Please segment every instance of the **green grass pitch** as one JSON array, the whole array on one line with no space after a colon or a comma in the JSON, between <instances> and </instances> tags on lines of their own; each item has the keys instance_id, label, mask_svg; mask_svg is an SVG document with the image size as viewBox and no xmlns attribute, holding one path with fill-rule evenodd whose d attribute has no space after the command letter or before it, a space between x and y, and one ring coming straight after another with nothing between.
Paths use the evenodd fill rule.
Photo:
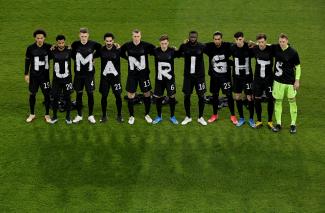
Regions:
<instances>
[{"instance_id":1,"label":"green grass pitch","mask_svg":"<svg viewBox=\"0 0 325 213\"><path fill-rule=\"evenodd\" d=\"M203 0L140 1L83 1L55 1L43 0L27 1L19 0L7 1L1 0L0 26L0 128L0 212L325 212L325 206L325 139L324 80L325 55L323 38L325 34L325 4L323 0L253 1L230 0L226 1ZM232 42L234 32L243 30L247 39L254 39L258 32L266 32L270 43L277 43L277 35L282 32L289 34L289 43L299 51L302 68L301 87L297 95L298 111L298 134L289 135L289 116L288 103L284 101L283 131L278 134L271 133L266 127L256 130L250 129L247 125L237 129L230 123L228 108L220 111L220 120L204 128L196 122L197 112L197 97L192 96L192 111L194 122L186 126L173 126L168 122L169 107L163 107L163 123L156 126L146 124L143 117L144 106L135 107L136 121L134 127L125 123L121 125L114 120L116 112L113 95L109 95L108 106L109 121L105 124L90 125L85 121L77 125L68 126L63 122L64 114L59 114L59 122L52 126L45 124L43 118L42 95L38 92L36 106L37 119L31 124L24 123L28 112L28 89L23 79L24 65L24 56L27 45L33 42L32 33L36 28L43 27L48 33L47 42L53 43L56 35L62 33L66 34L68 43L78 39L78 29L84 26L89 27L91 39L101 42L104 33L111 30L116 36L116 42L121 44L131 39L131 31L135 28L141 29L144 40L158 45L158 37L164 33L169 33L171 45L178 47L192 29L199 31L199 40L203 42L211 41L213 31L219 30L224 33L224 40ZM177 94L176 117L181 121L185 116L181 91L183 59L176 59ZM96 89L95 102L95 115L98 121L100 114L100 96ZM125 89L126 63L122 59L122 82ZM211 116L212 106L206 105L204 117ZM127 119L127 104L123 101L123 116ZM154 77L153 61L151 57L151 78ZM99 65L98 59L96 63L98 89ZM151 109L152 118L156 113L154 104ZM266 121L266 112L262 117Z\"/></svg>"}]
</instances>

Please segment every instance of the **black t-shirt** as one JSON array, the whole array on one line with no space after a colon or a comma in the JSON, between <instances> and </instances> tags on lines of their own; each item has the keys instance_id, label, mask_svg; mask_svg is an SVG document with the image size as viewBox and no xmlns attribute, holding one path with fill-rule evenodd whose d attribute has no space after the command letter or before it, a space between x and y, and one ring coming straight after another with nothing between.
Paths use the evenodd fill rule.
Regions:
<instances>
[{"instance_id":1,"label":"black t-shirt","mask_svg":"<svg viewBox=\"0 0 325 213\"><path fill-rule=\"evenodd\" d=\"M288 84L294 84L295 80L295 66L300 64L300 60L297 51L293 48L289 46L288 48L284 50L283 51L279 44L273 46L274 53L275 59L274 76L274 80L281 83Z\"/></svg>"},{"instance_id":2,"label":"black t-shirt","mask_svg":"<svg viewBox=\"0 0 325 213\"><path fill-rule=\"evenodd\" d=\"M256 62L254 76L255 79L258 78L266 79L273 78L273 54L273 50L272 46L268 45L267 45L264 50L261 50L258 46L254 46L251 50L256 60Z\"/></svg>"},{"instance_id":3,"label":"black t-shirt","mask_svg":"<svg viewBox=\"0 0 325 213\"><path fill-rule=\"evenodd\" d=\"M92 75L94 75L95 71L95 68L93 64L94 54L95 52L100 50L101 46L102 45L94 41L89 40L86 44L83 44L79 41L77 41L73 42L72 47L72 54L74 61L75 59L74 68L75 74L79 76Z\"/></svg>"},{"instance_id":4,"label":"black t-shirt","mask_svg":"<svg viewBox=\"0 0 325 213\"><path fill-rule=\"evenodd\" d=\"M186 43L181 45L179 49L179 54L180 52L181 57L184 57L184 76L190 77L191 76L200 77L204 77L205 75L204 64L204 60L203 56L205 45L201 43L197 42L199 43L192 44L189 42Z\"/></svg>"},{"instance_id":5,"label":"black t-shirt","mask_svg":"<svg viewBox=\"0 0 325 213\"><path fill-rule=\"evenodd\" d=\"M246 79L251 79L253 78L252 74L251 61L252 54L251 56L251 50L249 50L248 44L245 42L243 47L239 48L236 44L232 44L231 48L231 52L233 57L234 64L233 71L233 77L237 78Z\"/></svg>"},{"instance_id":6,"label":"black t-shirt","mask_svg":"<svg viewBox=\"0 0 325 213\"><path fill-rule=\"evenodd\" d=\"M61 51L57 48L56 48L52 51L51 52L51 57L53 60L53 79L57 79L56 80L71 78L71 52L73 51L66 46L64 50Z\"/></svg>"},{"instance_id":7,"label":"black t-shirt","mask_svg":"<svg viewBox=\"0 0 325 213\"><path fill-rule=\"evenodd\" d=\"M149 54L153 54L155 47L154 45L144 41L142 41L137 45L135 45L132 41L126 43L121 46L121 55L124 59L128 60L128 74L131 75L136 75L140 73L138 72L146 72L150 73L148 57Z\"/></svg>"},{"instance_id":8,"label":"black t-shirt","mask_svg":"<svg viewBox=\"0 0 325 213\"><path fill-rule=\"evenodd\" d=\"M49 75L49 69L50 51L51 45L46 43L45 43L40 47L35 43L34 43L28 47L26 51L25 70L25 75L27 75L30 71L30 76L32 76Z\"/></svg>"},{"instance_id":9,"label":"black t-shirt","mask_svg":"<svg viewBox=\"0 0 325 213\"><path fill-rule=\"evenodd\" d=\"M222 42L220 46L216 46L214 42L209 42L208 44L207 42L204 51L204 53L208 55L209 59L209 74L210 76L221 77L225 76L226 77L230 77L231 75L231 67L229 64L229 59L231 55L231 53L230 48L232 44L228 42Z\"/></svg>"},{"instance_id":10,"label":"black t-shirt","mask_svg":"<svg viewBox=\"0 0 325 213\"><path fill-rule=\"evenodd\" d=\"M174 71L174 60L177 56L178 58L178 51L177 51L173 48L168 47L166 51L164 51L160 48L162 47L159 47L155 49L153 54L155 58L155 66L156 74L155 76L156 80L160 80L167 79L169 80L174 79L175 76Z\"/></svg>"},{"instance_id":11,"label":"black t-shirt","mask_svg":"<svg viewBox=\"0 0 325 213\"><path fill-rule=\"evenodd\" d=\"M103 78L103 76L107 77L116 76L114 77L120 76L120 49L116 49L118 48L114 45L113 46L111 49L109 49L105 46L102 47L95 57L97 57L97 56L101 58L101 75Z\"/></svg>"}]
</instances>

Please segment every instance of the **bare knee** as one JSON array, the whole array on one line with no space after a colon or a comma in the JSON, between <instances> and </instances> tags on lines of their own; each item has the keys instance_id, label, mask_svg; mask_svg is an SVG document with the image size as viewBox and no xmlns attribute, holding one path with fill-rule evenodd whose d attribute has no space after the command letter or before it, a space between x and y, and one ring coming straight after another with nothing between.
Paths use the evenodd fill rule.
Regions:
<instances>
[{"instance_id":1,"label":"bare knee","mask_svg":"<svg viewBox=\"0 0 325 213\"><path fill-rule=\"evenodd\" d=\"M129 99L133 99L135 97L135 93L129 93L128 91L127 95Z\"/></svg>"}]
</instances>

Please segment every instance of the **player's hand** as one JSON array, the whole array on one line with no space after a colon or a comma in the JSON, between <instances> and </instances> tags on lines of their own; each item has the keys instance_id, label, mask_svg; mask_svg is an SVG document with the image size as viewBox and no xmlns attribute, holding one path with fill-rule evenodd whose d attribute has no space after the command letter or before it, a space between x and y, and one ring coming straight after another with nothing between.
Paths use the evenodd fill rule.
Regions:
<instances>
[{"instance_id":1,"label":"player's hand","mask_svg":"<svg viewBox=\"0 0 325 213\"><path fill-rule=\"evenodd\" d=\"M296 79L293 86L295 90L298 90L300 86L300 84L299 80Z\"/></svg>"},{"instance_id":2,"label":"player's hand","mask_svg":"<svg viewBox=\"0 0 325 213\"><path fill-rule=\"evenodd\" d=\"M254 46L258 46L257 45L254 41L250 40L248 42L248 46L249 48L253 48Z\"/></svg>"},{"instance_id":3,"label":"player's hand","mask_svg":"<svg viewBox=\"0 0 325 213\"><path fill-rule=\"evenodd\" d=\"M51 46L50 50L52 51L58 46L55 44Z\"/></svg>"},{"instance_id":4,"label":"player's hand","mask_svg":"<svg viewBox=\"0 0 325 213\"><path fill-rule=\"evenodd\" d=\"M24 78L25 82L28 83L29 83L29 75L25 75Z\"/></svg>"},{"instance_id":5,"label":"player's hand","mask_svg":"<svg viewBox=\"0 0 325 213\"><path fill-rule=\"evenodd\" d=\"M114 43L115 47L118 49L121 47L120 44L116 43Z\"/></svg>"},{"instance_id":6,"label":"player's hand","mask_svg":"<svg viewBox=\"0 0 325 213\"><path fill-rule=\"evenodd\" d=\"M187 44L189 41L189 39L186 39L182 42L185 44Z\"/></svg>"}]
</instances>

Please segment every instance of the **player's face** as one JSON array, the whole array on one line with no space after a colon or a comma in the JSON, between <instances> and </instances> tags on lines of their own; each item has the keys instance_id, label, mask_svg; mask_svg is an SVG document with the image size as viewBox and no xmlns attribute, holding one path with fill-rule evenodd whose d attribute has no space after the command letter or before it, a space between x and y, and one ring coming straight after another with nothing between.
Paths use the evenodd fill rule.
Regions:
<instances>
[{"instance_id":1,"label":"player's face","mask_svg":"<svg viewBox=\"0 0 325 213\"><path fill-rule=\"evenodd\" d=\"M64 49L65 45L65 40L58 40L57 43L58 48L60 49Z\"/></svg>"},{"instance_id":2,"label":"player's face","mask_svg":"<svg viewBox=\"0 0 325 213\"><path fill-rule=\"evenodd\" d=\"M288 45L288 39L284 38L279 38L279 44L282 49L285 49Z\"/></svg>"},{"instance_id":3,"label":"player's face","mask_svg":"<svg viewBox=\"0 0 325 213\"><path fill-rule=\"evenodd\" d=\"M135 33L134 31L132 34L132 39L134 44L139 44L141 40L141 32Z\"/></svg>"},{"instance_id":4,"label":"player's face","mask_svg":"<svg viewBox=\"0 0 325 213\"><path fill-rule=\"evenodd\" d=\"M220 35L215 35L213 39L214 42L216 46L220 46L222 42L222 39Z\"/></svg>"},{"instance_id":5,"label":"player's face","mask_svg":"<svg viewBox=\"0 0 325 213\"><path fill-rule=\"evenodd\" d=\"M266 45L266 40L263 38L262 38L258 40L257 41L259 48L260 49L262 50L265 49Z\"/></svg>"},{"instance_id":6,"label":"player's face","mask_svg":"<svg viewBox=\"0 0 325 213\"><path fill-rule=\"evenodd\" d=\"M43 44L45 40L45 38L43 34L38 34L35 36L35 40L38 46L39 44L39 46L43 45Z\"/></svg>"},{"instance_id":7,"label":"player's face","mask_svg":"<svg viewBox=\"0 0 325 213\"><path fill-rule=\"evenodd\" d=\"M168 40L164 40L160 41L160 46L162 50L166 50L168 48L169 42Z\"/></svg>"},{"instance_id":8,"label":"player's face","mask_svg":"<svg viewBox=\"0 0 325 213\"><path fill-rule=\"evenodd\" d=\"M244 45L244 37L237 37L239 38L235 38L235 42L238 48L239 47L243 47Z\"/></svg>"},{"instance_id":9,"label":"player's face","mask_svg":"<svg viewBox=\"0 0 325 213\"><path fill-rule=\"evenodd\" d=\"M198 39L198 35L195 33L193 33L189 35L189 41L192 43L196 43Z\"/></svg>"},{"instance_id":10,"label":"player's face","mask_svg":"<svg viewBox=\"0 0 325 213\"><path fill-rule=\"evenodd\" d=\"M88 41L89 37L89 33L80 33L79 36L80 40L82 44L86 44Z\"/></svg>"},{"instance_id":11,"label":"player's face","mask_svg":"<svg viewBox=\"0 0 325 213\"><path fill-rule=\"evenodd\" d=\"M112 47L112 46L114 43L114 41L112 37L106 37L105 40L105 45L108 47Z\"/></svg>"}]
</instances>

